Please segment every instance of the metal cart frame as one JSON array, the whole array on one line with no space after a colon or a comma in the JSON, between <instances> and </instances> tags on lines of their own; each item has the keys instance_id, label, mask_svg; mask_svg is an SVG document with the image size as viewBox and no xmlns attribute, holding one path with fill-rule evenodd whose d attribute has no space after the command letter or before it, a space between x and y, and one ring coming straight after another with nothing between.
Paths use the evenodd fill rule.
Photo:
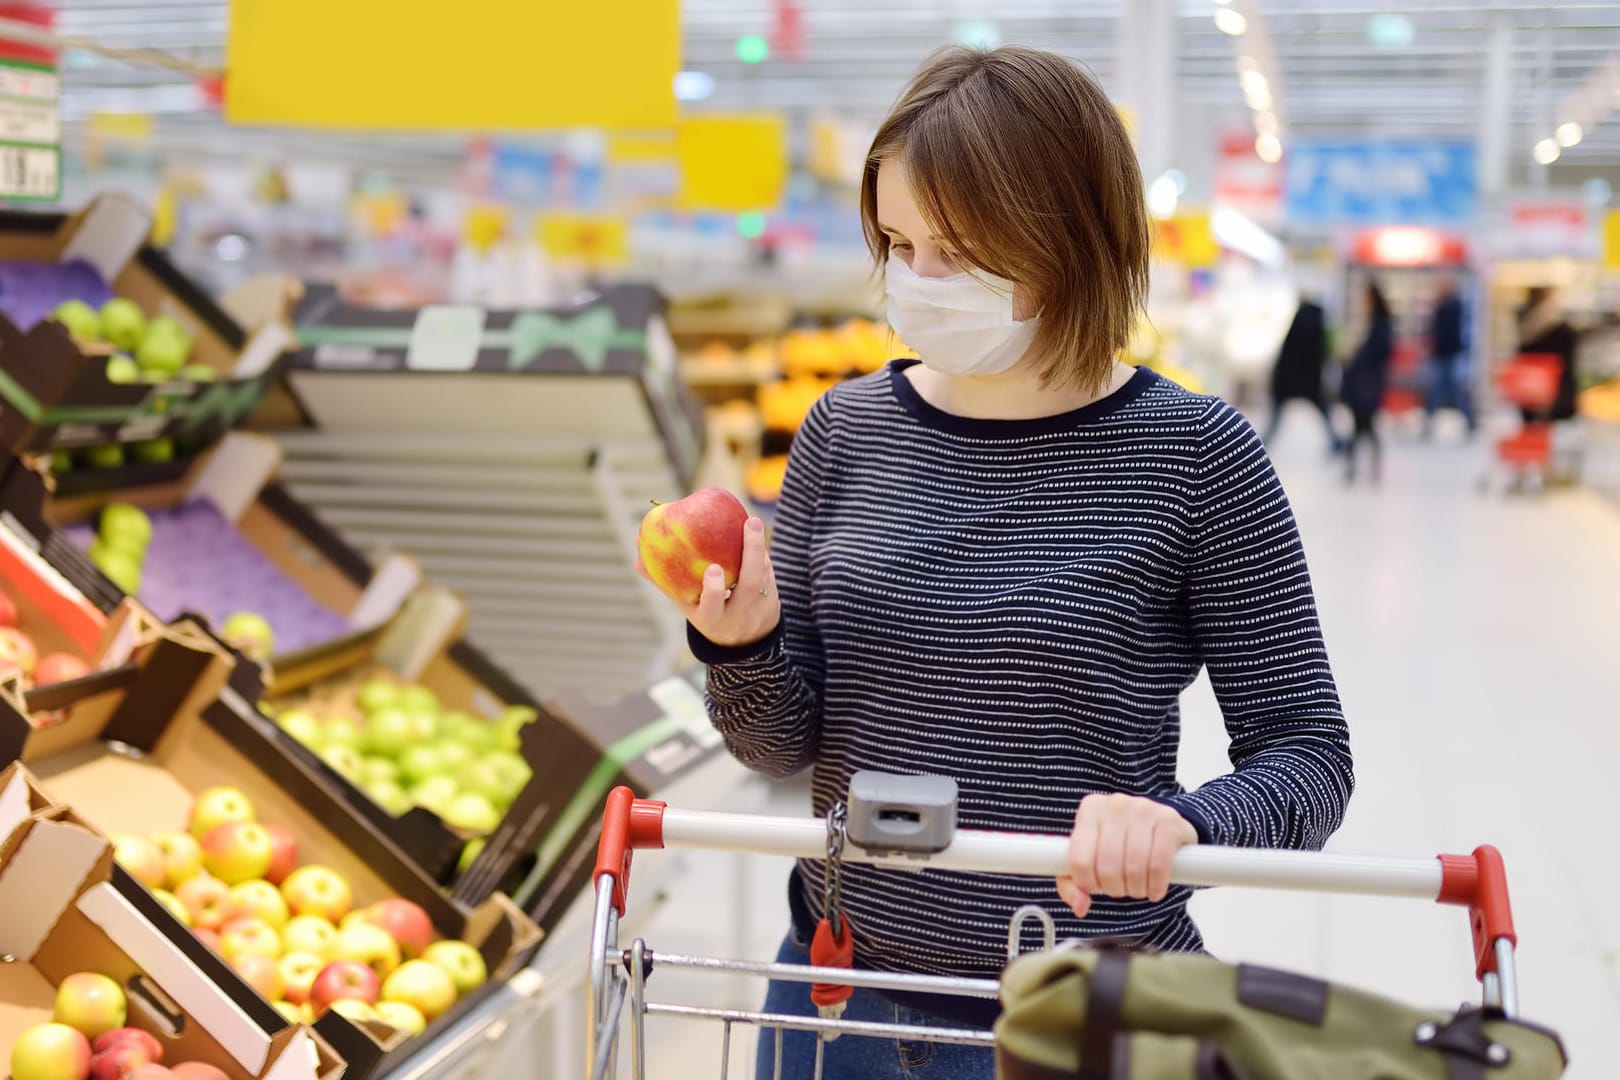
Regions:
<instances>
[{"instance_id":1,"label":"metal cart frame","mask_svg":"<svg viewBox=\"0 0 1620 1080\"><path fill-rule=\"evenodd\" d=\"M616 1076L619 1029L627 1002L630 1008L632 1069L637 1080L645 1080L646 1066L645 1016L654 1015L718 1021L724 1025L722 1079L728 1075L731 1030L738 1023L776 1031L778 1075L783 1031L818 1031L815 1076L821 1077L824 1041L844 1035L994 1046L992 1032L862 1022L649 1002L645 992L654 954L639 937L626 949L618 944L619 921L625 912L633 852L640 849L686 848L819 859L827 857L830 821L674 809L620 786L609 794L594 873L595 903L589 958L587 1060L590 1080ZM1420 899L1468 909L1483 1003L1512 1018L1518 1013L1514 928L1503 860L1494 846L1480 846L1470 855L1441 855L1435 858L1396 858L1192 845L1176 853L1171 880L1187 886L1226 886ZM873 853L852 842L837 856L845 861L909 869L933 868L1033 876L1056 876L1067 872L1067 836L956 830L946 848L926 854ZM995 998L999 981L718 959L658 952L658 966L784 980L925 993ZM1043 910L1029 907L1015 914L1009 935L1009 954L1015 958L1025 920L1045 920L1047 947L1052 945L1051 921Z\"/></svg>"}]
</instances>

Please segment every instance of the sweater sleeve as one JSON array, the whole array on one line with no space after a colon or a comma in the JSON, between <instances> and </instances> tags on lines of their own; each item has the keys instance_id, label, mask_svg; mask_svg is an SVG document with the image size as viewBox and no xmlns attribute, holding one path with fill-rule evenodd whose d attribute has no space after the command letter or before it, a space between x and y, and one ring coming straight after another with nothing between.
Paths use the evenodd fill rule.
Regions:
<instances>
[{"instance_id":1,"label":"sweater sleeve","mask_svg":"<svg viewBox=\"0 0 1620 1080\"><path fill-rule=\"evenodd\" d=\"M1211 679L1230 738L1229 754L1234 771L1167 801L1192 822L1205 844L1319 849L1340 824L1354 783L1348 733L1320 628L1303 549L1289 502L1256 433L1240 413L1218 401L1204 418L1187 600L1193 636Z\"/></svg>"},{"instance_id":2,"label":"sweater sleeve","mask_svg":"<svg viewBox=\"0 0 1620 1080\"><path fill-rule=\"evenodd\" d=\"M714 645L689 625L688 636L694 655L708 665L706 702L712 723L722 734L731 753L749 767L772 776L787 776L814 763L822 717L823 656L821 639L812 614L808 562L816 510L829 465L829 434L832 406L830 393L815 404L793 441L773 527L769 552L781 606L781 620L775 632L756 644L731 648Z\"/></svg>"}]
</instances>

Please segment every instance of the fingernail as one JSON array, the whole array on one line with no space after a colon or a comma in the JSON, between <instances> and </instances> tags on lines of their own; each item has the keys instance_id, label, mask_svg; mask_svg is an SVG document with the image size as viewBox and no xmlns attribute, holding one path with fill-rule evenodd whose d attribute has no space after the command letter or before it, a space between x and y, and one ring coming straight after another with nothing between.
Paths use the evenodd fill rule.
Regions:
<instances>
[{"instance_id":1,"label":"fingernail","mask_svg":"<svg viewBox=\"0 0 1620 1080\"><path fill-rule=\"evenodd\" d=\"M747 520L747 527L749 531L760 534L763 530L763 522L760 518L754 517Z\"/></svg>"},{"instance_id":2,"label":"fingernail","mask_svg":"<svg viewBox=\"0 0 1620 1080\"><path fill-rule=\"evenodd\" d=\"M723 575L723 569L717 564L710 564L705 571L705 578L718 579Z\"/></svg>"}]
</instances>

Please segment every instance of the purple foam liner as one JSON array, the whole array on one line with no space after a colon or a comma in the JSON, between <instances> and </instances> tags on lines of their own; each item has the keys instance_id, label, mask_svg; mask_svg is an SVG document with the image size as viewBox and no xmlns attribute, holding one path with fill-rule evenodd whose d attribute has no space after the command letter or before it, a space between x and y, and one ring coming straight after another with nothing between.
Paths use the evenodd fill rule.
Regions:
<instances>
[{"instance_id":1,"label":"purple foam liner","mask_svg":"<svg viewBox=\"0 0 1620 1080\"><path fill-rule=\"evenodd\" d=\"M63 302L77 298L97 309L116 295L94 267L81 259L64 263L17 261L0 261L0 309L19 329L26 331L45 319Z\"/></svg>"}]
</instances>

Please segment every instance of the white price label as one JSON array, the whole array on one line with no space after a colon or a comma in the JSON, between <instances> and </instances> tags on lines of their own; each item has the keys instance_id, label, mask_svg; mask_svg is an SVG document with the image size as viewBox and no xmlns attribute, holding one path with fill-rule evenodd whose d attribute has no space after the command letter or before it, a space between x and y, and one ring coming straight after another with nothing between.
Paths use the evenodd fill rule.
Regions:
<instances>
[{"instance_id":1,"label":"white price label","mask_svg":"<svg viewBox=\"0 0 1620 1080\"><path fill-rule=\"evenodd\" d=\"M0 146L0 197L11 198L54 199L60 192L59 152L55 147Z\"/></svg>"},{"instance_id":2,"label":"white price label","mask_svg":"<svg viewBox=\"0 0 1620 1080\"><path fill-rule=\"evenodd\" d=\"M56 102L29 102L0 99L0 141L11 142L54 144L60 142L60 124Z\"/></svg>"},{"instance_id":3,"label":"white price label","mask_svg":"<svg viewBox=\"0 0 1620 1080\"><path fill-rule=\"evenodd\" d=\"M0 96L53 102L59 97L60 81L57 73L26 66L15 66L0 63Z\"/></svg>"},{"instance_id":4,"label":"white price label","mask_svg":"<svg viewBox=\"0 0 1620 1080\"><path fill-rule=\"evenodd\" d=\"M484 329L485 312L478 307L441 305L424 307L418 314L413 327L406 358L406 366L413 370L458 371L472 370L476 362Z\"/></svg>"}]
</instances>

